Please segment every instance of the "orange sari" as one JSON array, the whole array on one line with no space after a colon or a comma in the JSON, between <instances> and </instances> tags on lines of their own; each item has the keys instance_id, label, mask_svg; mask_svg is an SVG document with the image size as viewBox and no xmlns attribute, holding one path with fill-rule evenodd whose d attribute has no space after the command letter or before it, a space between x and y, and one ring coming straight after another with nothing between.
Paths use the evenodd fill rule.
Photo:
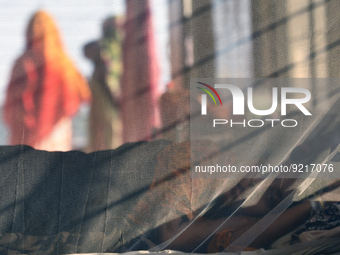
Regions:
<instances>
[{"instance_id":1,"label":"orange sari","mask_svg":"<svg viewBox=\"0 0 340 255\"><path fill-rule=\"evenodd\" d=\"M60 38L59 33L54 21L50 15L43 11L39 11L34 14L29 23L26 34L26 50L16 61L14 65L9 85L7 89L7 95L4 107L4 118L11 132L10 141L10 145L21 144L25 144L40 149L53 150L56 148L47 148L49 147L45 140L53 133L56 125L62 125L61 123L71 123L70 119L78 110L79 106L82 101L90 99L90 91L87 83L65 52ZM69 145L64 147L70 147L72 141L68 141ZM39 144L46 144L46 146L39 146Z\"/></svg>"}]
</instances>

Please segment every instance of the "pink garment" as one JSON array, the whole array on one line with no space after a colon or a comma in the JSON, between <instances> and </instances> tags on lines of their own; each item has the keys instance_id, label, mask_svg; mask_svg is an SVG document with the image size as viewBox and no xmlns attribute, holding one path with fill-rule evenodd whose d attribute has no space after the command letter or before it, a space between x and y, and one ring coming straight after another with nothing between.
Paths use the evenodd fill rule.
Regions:
<instances>
[{"instance_id":1,"label":"pink garment","mask_svg":"<svg viewBox=\"0 0 340 255\"><path fill-rule=\"evenodd\" d=\"M157 115L158 86L159 70L156 53L150 10L149 0L126 0L127 8L125 31L125 41L123 47L123 72L121 86L121 114L123 126L123 142L134 142L144 140L151 140L154 129L159 123L159 118Z\"/></svg>"}]
</instances>

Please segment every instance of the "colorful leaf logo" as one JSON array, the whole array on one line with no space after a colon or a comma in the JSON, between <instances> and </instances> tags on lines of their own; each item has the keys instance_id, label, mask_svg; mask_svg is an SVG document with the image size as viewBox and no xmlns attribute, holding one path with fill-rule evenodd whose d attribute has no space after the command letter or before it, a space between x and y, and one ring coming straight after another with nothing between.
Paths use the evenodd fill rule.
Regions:
<instances>
[{"instance_id":1,"label":"colorful leaf logo","mask_svg":"<svg viewBox=\"0 0 340 255\"><path fill-rule=\"evenodd\" d=\"M207 84L199 82L196 83L198 83L204 86L205 86L215 93L215 94L218 98L221 105L222 107L222 102L220 97L216 90L211 86ZM215 104L216 107L217 105L216 101L215 99L211 92L206 89L198 87L197 88L202 90L206 92L213 100Z\"/></svg>"}]
</instances>

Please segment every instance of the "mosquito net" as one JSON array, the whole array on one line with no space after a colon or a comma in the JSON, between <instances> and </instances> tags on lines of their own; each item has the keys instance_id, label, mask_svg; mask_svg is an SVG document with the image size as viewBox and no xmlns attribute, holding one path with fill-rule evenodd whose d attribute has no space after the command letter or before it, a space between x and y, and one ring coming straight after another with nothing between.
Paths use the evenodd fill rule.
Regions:
<instances>
[{"instance_id":1,"label":"mosquito net","mask_svg":"<svg viewBox=\"0 0 340 255\"><path fill-rule=\"evenodd\" d=\"M153 57L154 45L147 24L150 14L145 1L127 1L126 42L123 67L129 70L122 77L127 86L121 91L127 95L124 107L124 122L128 127L123 137L126 143L117 149L96 151L89 153L79 151L49 152L22 145L0 147L0 254L13 254L120 253L134 251L160 252L166 250L174 250L188 253L263 254L335 254L340 251L340 192L340 165L339 70L339 2L328 0L294 1L206 0L202 1L172 0L168 1L172 86L157 100L153 98L157 71ZM159 121L151 107L159 106L161 127L153 129Z\"/></svg>"}]
</instances>

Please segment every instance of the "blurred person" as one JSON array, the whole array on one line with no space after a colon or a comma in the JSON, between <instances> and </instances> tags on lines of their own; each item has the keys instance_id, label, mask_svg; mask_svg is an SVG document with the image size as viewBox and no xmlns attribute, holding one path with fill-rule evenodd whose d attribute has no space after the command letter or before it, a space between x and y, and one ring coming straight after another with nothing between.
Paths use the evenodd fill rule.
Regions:
<instances>
[{"instance_id":1,"label":"blurred person","mask_svg":"<svg viewBox=\"0 0 340 255\"><path fill-rule=\"evenodd\" d=\"M121 52L121 46L123 34L120 28L119 21L116 17L109 17L104 21L102 29L102 38L96 41L90 42L84 46L84 55L94 63L94 71L90 82L92 93L92 105L90 115L90 138L89 151L112 149L118 147L121 143L121 123L119 115L120 76L122 71Z\"/></svg>"},{"instance_id":2,"label":"blurred person","mask_svg":"<svg viewBox=\"0 0 340 255\"><path fill-rule=\"evenodd\" d=\"M156 55L156 48L154 34L152 24L152 17L150 9L150 2L147 0L143 1L127 0L126 5L127 12L125 26L125 35L123 47L123 63L121 109L121 114L123 126L123 143L154 139L155 128L159 126L158 106L157 102L158 96L159 67Z\"/></svg>"},{"instance_id":3,"label":"blurred person","mask_svg":"<svg viewBox=\"0 0 340 255\"><path fill-rule=\"evenodd\" d=\"M90 100L91 94L87 83L65 52L56 23L50 15L44 11L37 11L30 20L26 32L26 48L24 52L15 62L7 90L7 94L4 107L4 119L10 130L10 145L25 144L34 147L35 149L50 150L59 150L64 151L72 149L72 118L77 112L80 104L84 101Z\"/></svg>"}]
</instances>

